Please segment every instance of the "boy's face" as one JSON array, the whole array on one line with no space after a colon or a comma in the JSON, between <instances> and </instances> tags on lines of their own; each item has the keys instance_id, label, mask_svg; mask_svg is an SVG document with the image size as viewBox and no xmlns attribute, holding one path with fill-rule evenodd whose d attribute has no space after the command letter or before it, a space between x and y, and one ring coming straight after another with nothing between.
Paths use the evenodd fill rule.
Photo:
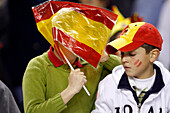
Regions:
<instances>
[{"instance_id":1,"label":"boy's face","mask_svg":"<svg viewBox=\"0 0 170 113\"><path fill-rule=\"evenodd\" d=\"M67 49L61 44L59 44L59 46L64 54L71 64L73 64L75 61L77 57L76 55L75 55Z\"/></svg>"},{"instance_id":2,"label":"boy's face","mask_svg":"<svg viewBox=\"0 0 170 113\"><path fill-rule=\"evenodd\" d=\"M133 77L139 78L140 79L144 79L149 77L153 75L153 72L150 70L153 70L153 68L151 64L153 64L150 61L150 53L148 54L146 54L146 52L144 48L140 47L132 51L126 52L121 52L121 61L123 66L125 70L127 75Z\"/></svg>"}]
</instances>

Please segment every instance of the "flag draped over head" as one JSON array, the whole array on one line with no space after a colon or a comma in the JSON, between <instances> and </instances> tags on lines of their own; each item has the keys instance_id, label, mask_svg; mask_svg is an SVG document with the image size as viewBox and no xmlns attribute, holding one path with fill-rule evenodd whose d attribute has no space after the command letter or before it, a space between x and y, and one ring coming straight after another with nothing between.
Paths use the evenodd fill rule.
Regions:
<instances>
[{"instance_id":1,"label":"flag draped over head","mask_svg":"<svg viewBox=\"0 0 170 113\"><path fill-rule=\"evenodd\" d=\"M40 32L45 38L55 49L61 58L63 58L62 54L60 52L58 42L60 43L73 53L78 56L82 58L91 64L92 66L97 67L99 61L104 50L106 44L110 35L112 29L117 19L117 15L105 9L87 5L70 2L54 1L48 1L44 3L32 8L35 18L37 26L37 27Z\"/></svg>"}]
</instances>

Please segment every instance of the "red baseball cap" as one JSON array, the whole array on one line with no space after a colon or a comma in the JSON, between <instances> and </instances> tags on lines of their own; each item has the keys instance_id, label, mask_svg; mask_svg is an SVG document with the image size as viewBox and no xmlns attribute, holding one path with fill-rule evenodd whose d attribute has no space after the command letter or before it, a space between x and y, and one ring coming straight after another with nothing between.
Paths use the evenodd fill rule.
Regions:
<instances>
[{"instance_id":1,"label":"red baseball cap","mask_svg":"<svg viewBox=\"0 0 170 113\"><path fill-rule=\"evenodd\" d=\"M161 51L161 49L163 41L161 36L159 32L156 27L155 27L151 24L144 22L136 22L128 25L124 29L121 33L119 37L111 42L107 44L106 48L106 52L109 54L113 54L114 53L118 50L124 52L131 51L136 49L141 46L145 43L156 47Z\"/></svg>"}]
</instances>

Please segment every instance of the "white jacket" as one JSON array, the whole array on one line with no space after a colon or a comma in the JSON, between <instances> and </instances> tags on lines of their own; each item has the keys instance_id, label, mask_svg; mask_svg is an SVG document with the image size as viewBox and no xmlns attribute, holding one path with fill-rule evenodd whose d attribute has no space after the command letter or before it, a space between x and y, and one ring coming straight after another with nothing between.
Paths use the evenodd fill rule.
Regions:
<instances>
[{"instance_id":1,"label":"white jacket","mask_svg":"<svg viewBox=\"0 0 170 113\"><path fill-rule=\"evenodd\" d=\"M136 94L136 93L131 87L128 81L127 75L124 73L124 69L122 65L117 67L113 69L112 73L106 77L100 82L97 97L97 99L95 103L96 108L91 112L94 113L170 113L170 72L166 69L163 66L160 62L156 61L154 64L154 68L156 69L156 76L155 81L152 87L149 91L149 92L145 94L145 96L142 101L143 101L140 110L139 108L137 102L138 104L138 100Z\"/></svg>"}]
</instances>

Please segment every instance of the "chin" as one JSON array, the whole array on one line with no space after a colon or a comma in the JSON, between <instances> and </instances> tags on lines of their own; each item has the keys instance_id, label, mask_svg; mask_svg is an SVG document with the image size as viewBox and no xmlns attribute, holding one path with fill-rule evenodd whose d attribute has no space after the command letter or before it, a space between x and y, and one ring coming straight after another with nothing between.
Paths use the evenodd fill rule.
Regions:
<instances>
[{"instance_id":1,"label":"chin","mask_svg":"<svg viewBox=\"0 0 170 113\"><path fill-rule=\"evenodd\" d=\"M131 77L135 77L135 74L134 73L126 72L127 76Z\"/></svg>"}]
</instances>

